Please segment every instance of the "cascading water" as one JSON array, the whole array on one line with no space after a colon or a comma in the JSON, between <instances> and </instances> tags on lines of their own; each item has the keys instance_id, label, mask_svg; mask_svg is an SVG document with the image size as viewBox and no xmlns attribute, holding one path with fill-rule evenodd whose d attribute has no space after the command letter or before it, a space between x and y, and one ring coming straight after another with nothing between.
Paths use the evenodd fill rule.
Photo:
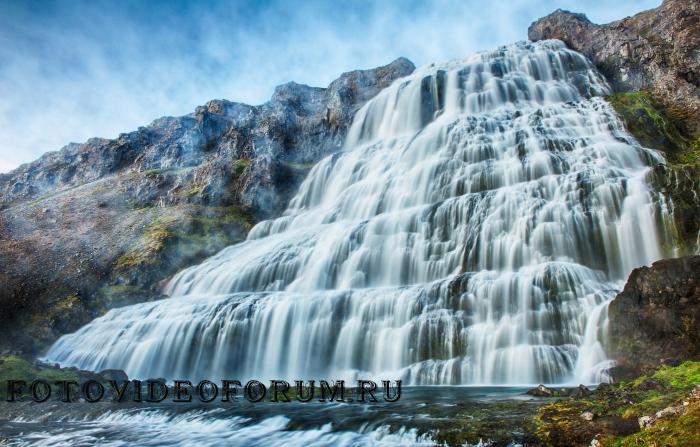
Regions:
<instances>
[{"instance_id":1,"label":"cascading water","mask_svg":"<svg viewBox=\"0 0 700 447\"><path fill-rule=\"evenodd\" d=\"M462 60L423 67L383 91L357 113L343 152L327 157L314 167L282 217L257 224L246 240L179 274L166 286L171 298L112 310L75 333L62 337L46 356L52 361L89 369L122 368L135 377L204 378L266 378L309 379L400 378L411 384L515 384L600 381L607 362L601 345L607 304L631 269L661 257L656 228L657 212L644 181L649 164L662 161L654 152L641 148L625 130L609 105L597 96L608 92L605 81L583 56L565 48L560 41L520 43Z\"/></svg>"}]
</instances>

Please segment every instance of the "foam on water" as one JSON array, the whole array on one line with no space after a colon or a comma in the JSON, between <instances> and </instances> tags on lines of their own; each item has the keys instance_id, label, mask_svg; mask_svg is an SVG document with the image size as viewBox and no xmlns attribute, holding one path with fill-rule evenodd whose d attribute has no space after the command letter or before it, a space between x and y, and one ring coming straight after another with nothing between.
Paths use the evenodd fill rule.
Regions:
<instances>
[{"instance_id":1,"label":"foam on water","mask_svg":"<svg viewBox=\"0 0 700 447\"><path fill-rule=\"evenodd\" d=\"M221 410L193 411L181 414L152 409L148 410L119 410L106 413L92 420L63 420L59 426L36 429L17 437L6 438L7 445L18 446L37 446L56 447L70 445L99 445L107 447L162 445L205 446L239 446L246 447L279 445L307 447L311 445L320 447L343 446L373 446L380 447L403 446L433 446L437 444L427 435L418 435L415 429L402 429L390 431L388 425L366 431L334 431L331 424L326 424L313 429L289 430L289 419L280 415L256 421L243 417L221 417ZM21 426L23 421L15 421L14 425Z\"/></svg>"}]
</instances>

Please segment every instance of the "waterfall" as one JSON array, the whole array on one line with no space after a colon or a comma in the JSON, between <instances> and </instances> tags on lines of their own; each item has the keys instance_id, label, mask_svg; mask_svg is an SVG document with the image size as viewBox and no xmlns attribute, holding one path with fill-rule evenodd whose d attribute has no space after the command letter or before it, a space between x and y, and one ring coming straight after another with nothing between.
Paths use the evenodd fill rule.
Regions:
<instances>
[{"instance_id":1,"label":"waterfall","mask_svg":"<svg viewBox=\"0 0 700 447\"><path fill-rule=\"evenodd\" d=\"M511 384L599 382L609 364L601 343L605 333L607 305L632 269L662 257L657 229L659 213L644 180L650 165L664 161L655 152L642 148L626 131L611 107L600 96L609 93L607 84L590 62L558 41L518 43L464 59L426 66L392 84L357 112L343 151L324 158L312 169L282 217L257 224L245 240L176 275L165 288L171 298L115 309L55 343L46 357L51 361L93 370L120 368L137 377L198 378L314 379L399 378L410 384Z\"/></svg>"}]
</instances>

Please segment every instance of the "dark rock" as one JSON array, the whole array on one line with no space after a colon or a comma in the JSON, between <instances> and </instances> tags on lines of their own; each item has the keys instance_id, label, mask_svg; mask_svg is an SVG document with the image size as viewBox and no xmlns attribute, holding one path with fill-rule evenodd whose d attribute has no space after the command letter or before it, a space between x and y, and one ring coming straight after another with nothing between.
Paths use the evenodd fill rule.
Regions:
<instances>
[{"instance_id":1,"label":"dark rock","mask_svg":"<svg viewBox=\"0 0 700 447\"><path fill-rule=\"evenodd\" d=\"M526 394L538 397L556 397L557 393L556 390L549 388L544 385L540 384L535 388L528 390Z\"/></svg>"},{"instance_id":2,"label":"dark rock","mask_svg":"<svg viewBox=\"0 0 700 447\"><path fill-rule=\"evenodd\" d=\"M128 381L129 379L127 374L123 370L111 369L100 371L99 374L103 379L103 380L108 381L113 380L119 383Z\"/></svg>"},{"instance_id":3,"label":"dark rock","mask_svg":"<svg viewBox=\"0 0 700 447\"><path fill-rule=\"evenodd\" d=\"M637 388L642 391L647 391L652 390L663 391L666 387L664 383L657 379L651 378L647 378L649 379L644 380L639 384Z\"/></svg>"},{"instance_id":4,"label":"dark rock","mask_svg":"<svg viewBox=\"0 0 700 447\"><path fill-rule=\"evenodd\" d=\"M682 362L682 360L678 358L664 358L660 360L660 364L674 367L679 366Z\"/></svg>"},{"instance_id":5,"label":"dark rock","mask_svg":"<svg viewBox=\"0 0 700 447\"><path fill-rule=\"evenodd\" d=\"M580 384L577 388L573 388L569 393L569 396L575 398L580 398L588 396L592 394L592 391L588 388L582 384Z\"/></svg>"},{"instance_id":6,"label":"dark rock","mask_svg":"<svg viewBox=\"0 0 700 447\"><path fill-rule=\"evenodd\" d=\"M571 397L578 398L590 395L592 391L582 384L577 387L571 387L551 388L541 384L535 388L528 390L526 393L533 396L540 397Z\"/></svg>"},{"instance_id":7,"label":"dark rock","mask_svg":"<svg viewBox=\"0 0 700 447\"><path fill-rule=\"evenodd\" d=\"M700 324L700 255L659 261L649 267L643 267L633 270L623 290L609 305L609 319L610 337L608 351L612 357L627 368L640 369L655 367L665 359L671 358L686 359L700 359L700 332L698 328Z\"/></svg>"}]
</instances>

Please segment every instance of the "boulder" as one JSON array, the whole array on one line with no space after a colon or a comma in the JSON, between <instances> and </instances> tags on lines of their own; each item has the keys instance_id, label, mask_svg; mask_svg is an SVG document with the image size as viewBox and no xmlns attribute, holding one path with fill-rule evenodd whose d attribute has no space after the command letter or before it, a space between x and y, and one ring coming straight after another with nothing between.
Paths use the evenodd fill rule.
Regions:
<instances>
[{"instance_id":1,"label":"boulder","mask_svg":"<svg viewBox=\"0 0 700 447\"><path fill-rule=\"evenodd\" d=\"M108 369L100 372L99 371L99 375L106 381L110 381L112 380L118 383L129 381L129 377L123 370L113 369Z\"/></svg>"},{"instance_id":2,"label":"boulder","mask_svg":"<svg viewBox=\"0 0 700 447\"><path fill-rule=\"evenodd\" d=\"M700 255L657 261L650 267L641 267L633 270L622 292L618 294L609 307L609 327L610 335L607 348L609 354L628 370L642 370L656 367L661 363L675 362L679 359L700 359L700 266Z\"/></svg>"}]
</instances>

